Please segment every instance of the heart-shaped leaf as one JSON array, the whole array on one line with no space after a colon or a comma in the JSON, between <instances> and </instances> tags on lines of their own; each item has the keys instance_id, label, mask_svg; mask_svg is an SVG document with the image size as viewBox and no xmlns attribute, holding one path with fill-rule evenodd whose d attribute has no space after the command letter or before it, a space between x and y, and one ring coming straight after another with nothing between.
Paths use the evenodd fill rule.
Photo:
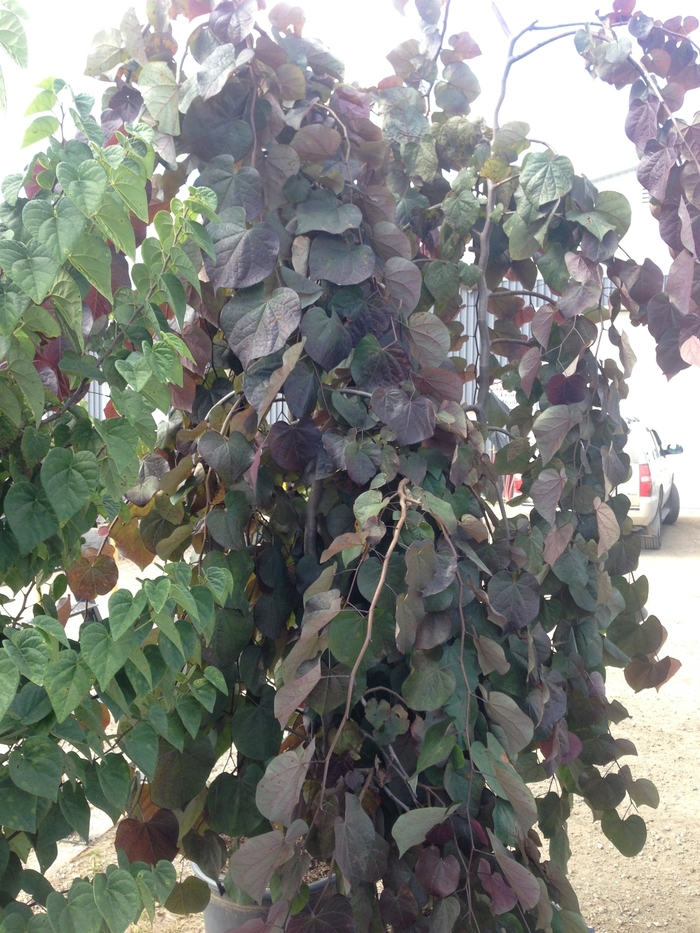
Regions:
<instances>
[{"instance_id":1,"label":"heart-shaped leaf","mask_svg":"<svg viewBox=\"0 0 700 933\"><path fill-rule=\"evenodd\" d=\"M280 246L278 235L273 229L261 223L247 230L245 211L240 206L229 209L222 214L222 224L212 224L208 227L216 252L216 263L212 264L210 260L206 261L210 279L216 288L247 288L263 281L275 268Z\"/></svg>"},{"instance_id":2,"label":"heart-shaped leaf","mask_svg":"<svg viewBox=\"0 0 700 933\"><path fill-rule=\"evenodd\" d=\"M385 282L395 303L405 315L414 310L420 298L422 283L422 277L419 268L412 262L401 257L393 257L386 261L383 273Z\"/></svg>"},{"instance_id":3,"label":"heart-shaped leaf","mask_svg":"<svg viewBox=\"0 0 700 933\"><path fill-rule=\"evenodd\" d=\"M433 435L435 428L435 410L430 400L422 396L412 400L402 389L379 387L372 393L371 407L375 414L395 432L399 445L405 445L418 443Z\"/></svg>"},{"instance_id":4,"label":"heart-shaped leaf","mask_svg":"<svg viewBox=\"0 0 700 933\"><path fill-rule=\"evenodd\" d=\"M421 850L415 868L416 876L429 895L441 898L448 897L458 888L460 869L459 863L454 855L447 855L444 859L440 855L440 850L435 846L429 846Z\"/></svg>"},{"instance_id":5,"label":"heart-shaped leaf","mask_svg":"<svg viewBox=\"0 0 700 933\"><path fill-rule=\"evenodd\" d=\"M342 234L346 229L359 227L362 221L362 214L359 208L352 204L342 204L330 190L320 189L313 192L307 200L299 204L297 210L298 224L296 234L301 234L313 231L322 231L332 234Z\"/></svg>"},{"instance_id":6,"label":"heart-shaped leaf","mask_svg":"<svg viewBox=\"0 0 700 933\"><path fill-rule=\"evenodd\" d=\"M329 371L346 359L352 348L352 340L349 332L342 324L336 313L331 310L330 316L320 307L311 307L304 314L301 325L301 331L306 340L305 349L311 359L320 365L324 370Z\"/></svg>"},{"instance_id":7,"label":"heart-shaped leaf","mask_svg":"<svg viewBox=\"0 0 700 933\"><path fill-rule=\"evenodd\" d=\"M280 421L276 422L270 430L268 443L270 451L276 463L285 470L292 470L300 474L319 451L322 436L319 430L311 419L302 419L293 425Z\"/></svg>"},{"instance_id":8,"label":"heart-shaped leaf","mask_svg":"<svg viewBox=\"0 0 700 933\"><path fill-rule=\"evenodd\" d=\"M76 166L66 161L59 163L56 170L57 179L69 200L89 219L97 213L108 185L108 177L104 168L97 161L87 160Z\"/></svg>"},{"instance_id":9,"label":"heart-shaped leaf","mask_svg":"<svg viewBox=\"0 0 700 933\"><path fill-rule=\"evenodd\" d=\"M371 392L380 387L399 386L408 379L410 371L410 364L407 352L399 344L392 344L387 347L382 347L374 335L370 334L363 337L355 349L351 365L351 374L356 384L366 390Z\"/></svg>"},{"instance_id":10,"label":"heart-shaped leaf","mask_svg":"<svg viewBox=\"0 0 700 933\"><path fill-rule=\"evenodd\" d=\"M118 823L115 840L115 849L124 851L131 862L141 861L154 867L160 860L172 861L178 855L179 822L172 810L158 809L150 819L144 822L133 818L124 819Z\"/></svg>"},{"instance_id":11,"label":"heart-shaped leaf","mask_svg":"<svg viewBox=\"0 0 700 933\"><path fill-rule=\"evenodd\" d=\"M273 353L283 347L287 339L299 325L301 318L301 308L298 295L290 288L277 288L266 298L264 286L260 285L253 288L237 291L233 298L226 304L221 313L220 326L226 336L231 347L246 368L250 362Z\"/></svg>"},{"instance_id":12,"label":"heart-shaped leaf","mask_svg":"<svg viewBox=\"0 0 700 933\"><path fill-rule=\"evenodd\" d=\"M216 431L206 431L198 441L198 449L201 456L219 475L226 486L230 487L246 472L253 462L254 456L254 450L243 435L238 432L234 431L228 439L224 437Z\"/></svg>"},{"instance_id":13,"label":"heart-shaped leaf","mask_svg":"<svg viewBox=\"0 0 700 933\"><path fill-rule=\"evenodd\" d=\"M81 238L85 223L85 217L69 198L63 198L54 205L42 200L29 201L25 206L22 213L22 220L25 227L48 251L57 262L63 264Z\"/></svg>"},{"instance_id":14,"label":"heart-shaped leaf","mask_svg":"<svg viewBox=\"0 0 700 933\"><path fill-rule=\"evenodd\" d=\"M118 580L119 572L113 557L104 554L96 555L86 550L78 561L72 564L66 571L70 588L77 599L82 600L93 600L100 595L105 595L113 589Z\"/></svg>"},{"instance_id":15,"label":"heart-shaped leaf","mask_svg":"<svg viewBox=\"0 0 700 933\"><path fill-rule=\"evenodd\" d=\"M226 154L218 156L210 161L196 182L196 186L205 186L214 191L217 196L218 204L217 210L222 211L232 207L243 207L247 218L251 222L261 214L264 203L264 197L262 180L256 169L245 165L236 171L234 160L231 155Z\"/></svg>"},{"instance_id":16,"label":"heart-shaped leaf","mask_svg":"<svg viewBox=\"0 0 700 933\"><path fill-rule=\"evenodd\" d=\"M375 257L371 247L366 245L358 246L348 243L340 237L335 237L325 234L320 234L313 239L309 255L309 278L316 280L326 280L339 285L351 285L361 283L370 277L374 271Z\"/></svg>"},{"instance_id":17,"label":"heart-shaped leaf","mask_svg":"<svg viewBox=\"0 0 700 933\"><path fill-rule=\"evenodd\" d=\"M539 611L540 602L539 595L539 583L533 574L526 572L516 575L506 571L500 571L489 580L488 593L494 611L508 619L508 630L517 630L533 622Z\"/></svg>"},{"instance_id":18,"label":"heart-shaped leaf","mask_svg":"<svg viewBox=\"0 0 700 933\"><path fill-rule=\"evenodd\" d=\"M646 824L642 817L633 814L624 819L620 818L616 810L609 810L604 812L601 821L601 828L606 836L625 857L634 857L643 849L647 836Z\"/></svg>"}]
</instances>

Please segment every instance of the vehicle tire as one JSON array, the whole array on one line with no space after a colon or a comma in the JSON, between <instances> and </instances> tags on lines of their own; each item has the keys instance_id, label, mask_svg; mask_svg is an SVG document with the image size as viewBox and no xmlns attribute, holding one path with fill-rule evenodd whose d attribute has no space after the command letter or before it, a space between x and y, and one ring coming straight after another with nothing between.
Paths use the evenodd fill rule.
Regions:
<instances>
[{"instance_id":1,"label":"vehicle tire","mask_svg":"<svg viewBox=\"0 0 700 933\"><path fill-rule=\"evenodd\" d=\"M650 550L657 550L661 548L661 535L662 531L661 512L661 495L659 505L656 515L654 519L647 528L647 533L641 538L645 549Z\"/></svg>"},{"instance_id":2,"label":"vehicle tire","mask_svg":"<svg viewBox=\"0 0 700 933\"><path fill-rule=\"evenodd\" d=\"M679 517L680 505L680 499L678 489L673 482L669 495L668 504L668 511L666 515L663 519L663 524L670 525L675 523Z\"/></svg>"}]
</instances>

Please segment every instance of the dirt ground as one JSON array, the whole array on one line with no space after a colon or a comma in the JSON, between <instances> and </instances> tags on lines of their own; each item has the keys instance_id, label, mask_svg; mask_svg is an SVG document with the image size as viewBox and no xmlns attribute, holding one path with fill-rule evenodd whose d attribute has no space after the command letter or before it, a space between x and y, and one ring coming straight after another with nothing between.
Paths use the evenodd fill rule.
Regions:
<instances>
[{"instance_id":1,"label":"dirt ground","mask_svg":"<svg viewBox=\"0 0 700 933\"><path fill-rule=\"evenodd\" d=\"M682 661L683 667L659 693L647 691L635 696L618 670L609 673L608 697L620 699L633 717L614 728L614 736L632 739L638 750L638 758L625 758L635 778L651 778L662 798L658 809L640 808L648 828L648 841L642 853L634 859L623 858L605 837L586 806L579 801L569 823L571 845L570 878L578 894L584 919L599 933L641 933L646 930L667 929L679 933L700 933L700 748L698 709L700 700L700 509L683 511L677 525L664 529L662 550L643 553L639 573L647 574L650 584L649 612L657 615L670 633L663 651ZM73 857L69 847L51 873L55 884L103 869L114 857L114 829L109 830ZM159 908L154 925L155 933L203 933L201 916L177 917ZM144 917L137 933L146 933L150 926ZM176 866L183 876L189 872L185 862Z\"/></svg>"}]
</instances>

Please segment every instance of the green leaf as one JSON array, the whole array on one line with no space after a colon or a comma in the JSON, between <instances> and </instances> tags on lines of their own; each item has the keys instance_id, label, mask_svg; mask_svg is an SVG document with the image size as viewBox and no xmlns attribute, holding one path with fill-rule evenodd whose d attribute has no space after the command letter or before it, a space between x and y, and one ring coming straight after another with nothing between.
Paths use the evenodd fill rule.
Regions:
<instances>
[{"instance_id":1,"label":"green leaf","mask_svg":"<svg viewBox=\"0 0 700 933\"><path fill-rule=\"evenodd\" d=\"M423 842L431 829L442 823L457 809L457 805L449 808L443 807L425 807L404 813L397 819L392 828L392 834L398 845L400 858L410 848Z\"/></svg>"},{"instance_id":2,"label":"green leaf","mask_svg":"<svg viewBox=\"0 0 700 933\"><path fill-rule=\"evenodd\" d=\"M57 102L57 97L52 88L46 88L37 95L35 97L29 105L24 115L29 116L34 114L52 110Z\"/></svg>"},{"instance_id":3,"label":"green leaf","mask_svg":"<svg viewBox=\"0 0 700 933\"><path fill-rule=\"evenodd\" d=\"M614 225L606 219L605 215L594 210L590 211L570 211L566 212L566 219L570 221L575 222L595 236L598 240L602 240L606 233L614 229Z\"/></svg>"},{"instance_id":4,"label":"green leaf","mask_svg":"<svg viewBox=\"0 0 700 933\"><path fill-rule=\"evenodd\" d=\"M37 800L36 796L19 789L12 781L8 773L0 774L0 823L5 828L32 833L36 832L36 820Z\"/></svg>"},{"instance_id":5,"label":"green leaf","mask_svg":"<svg viewBox=\"0 0 700 933\"><path fill-rule=\"evenodd\" d=\"M107 245L89 234L84 233L79 242L70 255L70 262L88 281L99 292L111 302L112 298L111 283L111 254Z\"/></svg>"},{"instance_id":6,"label":"green leaf","mask_svg":"<svg viewBox=\"0 0 700 933\"><path fill-rule=\"evenodd\" d=\"M62 814L71 827L81 836L86 843L89 841L89 832L91 811L81 784L73 785L69 782L65 782L60 788L59 797L59 803Z\"/></svg>"},{"instance_id":7,"label":"green leaf","mask_svg":"<svg viewBox=\"0 0 700 933\"><path fill-rule=\"evenodd\" d=\"M80 632L81 655L94 674L102 690L106 690L110 682L115 675L124 665L134 644L134 633L128 632L118 639L113 638L104 624L99 621L82 626Z\"/></svg>"},{"instance_id":8,"label":"green leaf","mask_svg":"<svg viewBox=\"0 0 700 933\"><path fill-rule=\"evenodd\" d=\"M138 84L149 112L157 122L159 130L163 133L175 136L179 135L180 129L178 107L180 88L174 74L165 62L159 61L152 61L143 67L139 76Z\"/></svg>"},{"instance_id":9,"label":"green leaf","mask_svg":"<svg viewBox=\"0 0 700 933\"><path fill-rule=\"evenodd\" d=\"M21 68L26 68L28 64L28 53L26 36L22 25L16 13L7 8L0 10L0 45L12 60Z\"/></svg>"},{"instance_id":10,"label":"green leaf","mask_svg":"<svg viewBox=\"0 0 700 933\"><path fill-rule=\"evenodd\" d=\"M110 753L96 766L100 788L105 797L115 809L115 811L122 812L126 807L130 791L131 775L129 767L122 755Z\"/></svg>"},{"instance_id":11,"label":"green leaf","mask_svg":"<svg viewBox=\"0 0 700 933\"><path fill-rule=\"evenodd\" d=\"M67 648L70 648L70 643L63 627L59 621L52 617L44 615L37 615L32 618L32 626L51 638L55 638L59 643Z\"/></svg>"},{"instance_id":12,"label":"green leaf","mask_svg":"<svg viewBox=\"0 0 700 933\"><path fill-rule=\"evenodd\" d=\"M21 481L13 484L8 491L4 501L4 510L9 525L19 545L21 554L27 554L41 543L59 530L59 524L54 514L48 507L46 500L40 491L32 483Z\"/></svg>"},{"instance_id":13,"label":"green leaf","mask_svg":"<svg viewBox=\"0 0 700 933\"><path fill-rule=\"evenodd\" d=\"M208 792L207 803L211 825L218 831L232 836L253 835L263 821L262 816L258 810L255 801L256 789L258 782L262 776L262 771L256 766L249 765L241 777L225 773L218 775L212 783Z\"/></svg>"},{"instance_id":14,"label":"green leaf","mask_svg":"<svg viewBox=\"0 0 700 933\"><path fill-rule=\"evenodd\" d=\"M92 884L85 881L75 880L72 885L67 895L67 906L65 903L59 915L58 928L62 933L99 933L103 922L95 901ZM56 924L54 911L58 906L53 899L61 896L52 893L47 900L47 906L50 919Z\"/></svg>"},{"instance_id":15,"label":"green leaf","mask_svg":"<svg viewBox=\"0 0 700 933\"><path fill-rule=\"evenodd\" d=\"M158 738L154 729L144 721L136 724L124 737L124 745L126 752L131 759L147 776L152 781L155 775L158 761Z\"/></svg>"},{"instance_id":16,"label":"green leaf","mask_svg":"<svg viewBox=\"0 0 700 933\"><path fill-rule=\"evenodd\" d=\"M115 28L110 28L98 32L94 37L86 65L85 74L89 76L97 77L110 71L128 57L120 30Z\"/></svg>"},{"instance_id":17,"label":"green leaf","mask_svg":"<svg viewBox=\"0 0 700 933\"><path fill-rule=\"evenodd\" d=\"M16 666L8 655L4 648L0 648L0 721L4 717L15 697L19 683L20 673Z\"/></svg>"},{"instance_id":18,"label":"green leaf","mask_svg":"<svg viewBox=\"0 0 700 933\"><path fill-rule=\"evenodd\" d=\"M95 219L106 238L112 241L117 250L121 251L134 260L136 247L134 230L131 224L128 211L121 205L117 199L107 192L100 203Z\"/></svg>"},{"instance_id":19,"label":"green leaf","mask_svg":"<svg viewBox=\"0 0 700 933\"><path fill-rule=\"evenodd\" d=\"M445 704L454 692L456 684L455 676L451 671L440 669L439 665L430 652L415 650L411 657L411 672L402 685L401 692L409 707L421 711L429 711L438 709Z\"/></svg>"},{"instance_id":20,"label":"green leaf","mask_svg":"<svg viewBox=\"0 0 700 933\"><path fill-rule=\"evenodd\" d=\"M55 133L60 128L60 123L56 117L48 115L44 115L37 118L31 123L25 132L20 148L26 148ZM0 11L0 25L2 20L2 15L4 11ZM0 32L0 44L2 40L2 36Z\"/></svg>"},{"instance_id":21,"label":"green leaf","mask_svg":"<svg viewBox=\"0 0 700 933\"><path fill-rule=\"evenodd\" d=\"M0 263L12 279L37 305L41 304L49 293L59 273L60 266L41 245L33 240L26 244L13 240L0 240Z\"/></svg>"},{"instance_id":22,"label":"green leaf","mask_svg":"<svg viewBox=\"0 0 700 933\"><path fill-rule=\"evenodd\" d=\"M42 686L45 671L51 655L49 643L40 630L28 628L11 633L11 641L5 641L5 650L21 673L34 683Z\"/></svg>"},{"instance_id":23,"label":"green leaf","mask_svg":"<svg viewBox=\"0 0 700 933\"><path fill-rule=\"evenodd\" d=\"M574 170L571 161L565 156L554 155L550 150L546 152L528 153L523 160L520 178L521 185L529 201L538 208L563 196L571 190L574 178Z\"/></svg>"},{"instance_id":24,"label":"green leaf","mask_svg":"<svg viewBox=\"0 0 700 933\"><path fill-rule=\"evenodd\" d=\"M416 769L417 774L447 758L456 743L456 734L447 735L446 731L455 719L451 717L432 725L426 731Z\"/></svg>"},{"instance_id":25,"label":"green leaf","mask_svg":"<svg viewBox=\"0 0 700 933\"><path fill-rule=\"evenodd\" d=\"M209 682L220 692L227 696L229 693L229 689L223 674L219 669L209 664L204 670L204 675Z\"/></svg>"},{"instance_id":26,"label":"green leaf","mask_svg":"<svg viewBox=\"0 0 700 933\"><path fill-rule=\"evenodd\" d=\"M121 164L111 178L111 185L120 196L127 206L142 222L148 222L148 205L145 185L141 177L126 165Z\"/></svg>"},{"instance_id":27,"label":"green leaf","mask_svg":"<svg viewBox=\"0 0 700 933\"><path fill-rule=\"evenodd\" d=\"M183 807L204 788L216 759L216 753L208 737L203 734L194 739L187 739L182 752L165 742L160 742L155 776L151 782L151 798L157 804L168 809L178 809Z\"/></svg>"},{"instance_id":28,"label":"green leaf","mask_svg":"<svg viewBox=\"0 0 700 933\"><path fill-rule=\"evenodd\" d=\"M80 705L92 686L92 680L84 664L77 653L72 650L64 650L59 654L58 659L48 665L44 679L44 685L59 723L63 721Z\"/></svg>"},{"instance_id":29,"label":"green leaf","mask_svg":"<svg viewBox=\"0 0 700 933\"><path fill-rule=\"evenodd\" d=\"M22 392L31 410L37 425L41 422L44 410L44 403L45 399L44 388L38 373L33 364L18 347L12 346L7 355L9 370Z\"/></svg>"},{"instance_id":30,"label":"green leaf","mask_svg":"<svg viewBox=\"0 0 700 933\"><path fill-rule=\"evenodd\" d=\"M362 221L362 214L359 208L352 204L343 204L332 191L323 188L311 193L308 199L297 206L298 225L297 234L306 233L312 231L321 231L331 234L342 234L346 229L359 227Z\"/></svg>"},{"instance_id":31,"label":"green leaf","mask_svg":"<svg viewBox=\"0 0 700 933\"><path fill-rule=\"evenodd\" d=\"M85 225L85 217L69 198L62 198L55 204L37 199L27 202L22 213L22 220L25 227L48 251L58 263L63 264L80 239Z\"/></svg>"},{"instance_id":32,"label":"green leaf","mask_svg":"<svg viewBox=\"0 0 700 933\"><path fill-rule=\"evenodd\" d=\"M424 283L428 290L438 303L443 304L452 300L458 300L461 282L458 268L453 263L435 261L430 263L424 273Z\"/></svg>"},{"instance_id":33,"label":"green leaf","mask_svg":"<svg viewBox=\"0 0 700 933\"><path fill-rule=\"evenodd\" d=\"M48 453L41 467L41 482L54 511L61 522L65 523L86 506L99 483L99 468L96 457L90 451L81 451L74 455L68 448L55 448Z\"/></svg>"},{"instance_id":34,"label":"green leaf","mask_svg":"<svg viewBox=\"0 0 700 933\"><path fill-rule=\"evenodd\" d=\"M22 744L11 753L8 762L9 773L16 786L27 793L57 801L59 787L64 769L64 755L56 743L47 738L36 736L29 736Z\"/></svg>"},{"instance_id":35,"label":"green leaf","mask_svg":"<svg viewBox=\"0 0 700 933\"><path fill-rule=\"evenodd\" d=\"M138 434L125 418L114 418L95 423L95 427L104 442L109 456L118 472L126 472L138 458Z\"/></svg>"},{"instance_id":36,"label":"green leaf","mask_svg":"<svg viewBox=\"0 0 700 933\"><path fill-rule=\"evenodd\" d=\"M142 590L134 597L129 590L120 589L110 595L108 604L109 622L110 631L113 639L118 640L133 626L146 607L147 599L147 593ZM166 595L159 607L159 612L165 602ZM169 584L167 591L169 595Z\"/></svg>"},{"instance_id":37,"label":"green leaf","mask_svg":"<svg viewBox=\"0 0 700 933\"><path fill-rule=\"evenodd\" d=\"M617 234L621 239L629 229L632 218L631 207L628 200L624 195L614 191L599 191L595 199L595 211L612 224Z\"/></svg>"},{"instance_id":38,"label":"green leaf","mask_svg":"<svg viewBox=\"0 0 700 933\"><path fill-rule=\"evenodd\" d=\"M141 901L137 884L129 872L122 869L116 869L108 875L100 873L96 874L93 881L93 889L95 902L111 933L124 933L130 924L136 920L141 906Z\"/></svg>"},{"instance_id":39,"label":"green leaf","mask_svg":"<svg viewBox=\"0 0 700 933\"><path fill-rule=\"evenodd\" d=\"M51 289L55 310L63 329L64 334L76 352L80 354L84 353L84 338L82 330L82 299L78 288L74 280L65 270L61 269Z\"/></svg>"},{"instance_id":40,"label":"green leaf","mask_svg":"<svg viewBox=\"0 0 700 933\"><path fill-rule=\"evenodd\" d=\"M161 613L170 594L172 584L168 577L161 577L154 580L148 580L144 581L144 592L155 614Z\"/></svg>"},{"instance_id":41,"label":"green leaf","mask_svg":"<svg viewBox=\"0 0 700 933\"><path fill-rule=\"evenodd\" d=\"M470 191L463 191L456 195L449 195L443 203L442 208L445 214L445 220L459 236L466 237L479 218L479 213L481 206L478 201Z\"/></svg>"},{"instance_id":42,"label":"green leaf","mask_svg":"<svg viewBox=\"0 0 700 933\"><path fill-rule=\"evenodd\" d=\"M108 185L107 171L96 161L87 159L76 166L66 161L60 162L56 170L57 178L66 195L87 218L91 218L98 212Z\"/></svg>"},{"instance_id":43,"label":"green leaf","mask_svg":"<svg viewBox=\"0 0 700 933\"><path fill-rule=\"evenodd\" d=\"M22 408L15 394L5 380L0 377L0 410L17 428L21 424L22 416Z\"/></svg>"},{"instance_id":44,"label":"green leaf","mask_svg":"<svg viewBox=\"0 0 700 933\"><path fill-rule=\"evenodd\" d=\"M187 915L195 913L200 913L206 908L211 896L211 892L207 883L198 878L191 876L176 884L172 892L165 903L165 909L176 915Z\"/></svg>"},{"instance_id":45,"label":"green leaf","mask_svg":"<svg viewBox=\"0 0 700 933\"><path fill-rule=\"evenodd\" d=\"M647 831L645 822L639 815L633 814L621 820L616 810L606 810L603 814L601 820L601 828L606 836L625 857L634 857L643 849L647 836Z\"/></svg>"},{"instance_id":46,"label":"green leaf","mask_svg":"<svg viewBox=\"0 0 700 933\"><path fill-rule=\"evenodd\" d=\"M265 705L261 701L260 705L246 704L240 703L231 722L231 736L238 753L252 759L263 761L278 754L282 737L282 733L271 706Z\"/></svg>"}]
</instances>

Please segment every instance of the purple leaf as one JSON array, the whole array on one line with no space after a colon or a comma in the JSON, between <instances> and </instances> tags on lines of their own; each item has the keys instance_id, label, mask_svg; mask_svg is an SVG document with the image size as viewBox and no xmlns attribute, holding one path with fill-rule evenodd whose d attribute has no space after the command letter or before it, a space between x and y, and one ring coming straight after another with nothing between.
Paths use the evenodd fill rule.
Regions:
<instances>
[{"instance_id":1,"label":"purple leaf","mask_svg":"<svg viewBox=\"0 0 700 933\"><path fill-rule=\"evenodd\" d=\"M676 156L674 149L667 147L651 139L647 144L644 155L639 164L637 171L637 179L650 193L653 197L660 201L664 200L669 173L675 162Z\"/></svg>"},{"instance_id":2,"label":"purple leaf","mask_svg":"<svg viewBox=\"0 0 700 933\"><path fill-rule=\"evenodd\" d=\"M301 473L316 455L321 444L322 437L321 433L311 419L302 419L293 425L280 421L275 423L270 430L268 438L269 449L276 463L283 469Z\"/></svg>"},{"instance_id":3,"label":"purple leaf","mask_svg":"<svg viewBox=\"0 0 700 933\"><path fill-rule=\"evenodd\" d=\"M238 291L221 311L220 326L227 338L229 345L247 369L250 362L273 353L283 347L287 339L297 328L301 319L301 309L298 294L289 288L277 288L266 298L263 285Z\"/></svg>"},{"instance_id":4,"label":"purple leaf","mask_svg":"<svg viewBox=\"0 0 700 933\"><path fill-rule=\"evenodd\" d=\"M433 435L435 428L435 410L429 399L422 397L412 400L399 388L380 388L372 392L371 407L374 412L396 435L399 445L407 445L422 442Z\"/></svg>"},{"instance_id":5,"label":"purple leaf","mask_svg":"<svg viewBox=\"0 0 700 933\"><path fill-rule=\"evenodd\" d=\"M428 894L437 897L444 898L449 896L456 890L459 883L460 868L457 859L452 855L441 858L439 849L435 846L429 846L422 849L415 866L415 875Z\"/></svg>"},{"instance_id":6,"label":"purple leaf","mask_svg":"<svg viewBox=\"0 0 700 933\"><path fill-rule=\"evenodd\" d=\"M322 899L314 911L306 909L291 918L287 927L287 933L355 933L356 927L354 915L350 901L341 895L337 894L331 897Z\"/></svg>"},{"instance_id":7,"label":"purple leaf","mask_svg":"<svg viewBox=\"0 0 700 933\"><path fill-rule=\"evenodd\" d=\"M215 245L216 255L215 265L207 258L205 263L209 277L215 288L246 288L263 281L275 268L280 247L278 235L274 230L262 224L246 230L245 223L245 213L242 207L234 207L226 211L225 222L218 224L210 224L207 228Z\"/></svg>"},{"instance_id":8,"label":"purple leaf","mask_svg":"<svg viewBox=\"0 0 700 933\"><path fill-rule=\"evenodd\" d=\"M337 818L334 828L336 846L335 851L336 861L345 879L354 890L363 879L375 839L375 832L371 819L364 810L360 801L356 795L345 793L345 819Z\"/></svg>"},{"instance_id":9,"label":"purple leaf","mask_svg":"<svg viewBox=\"0 0 700 933\"><path fill-rule=\"evenodd\" d=\"M488 585L488 593L493 609L508 620L507 628L511 631L515 631L526 626L533 621L538 615L540 603L539 594L539 584L533 574L524 572L518 575L502 570L491 578Z\"/></svg>"},{"instance_id":10,"label":"purple leaf","mask_svg":"<svg viewBox=\"0 0 700 933\"><path fill-rule=\"evenodd\" d=\"M639 148L643 150L650 139L656 139L658 131L658 114L660 103L659 99L650 93L646 100L636 99L631 100L628 114L625 123L625 132L629 139Z\"/></svg>"}]
</instances>

